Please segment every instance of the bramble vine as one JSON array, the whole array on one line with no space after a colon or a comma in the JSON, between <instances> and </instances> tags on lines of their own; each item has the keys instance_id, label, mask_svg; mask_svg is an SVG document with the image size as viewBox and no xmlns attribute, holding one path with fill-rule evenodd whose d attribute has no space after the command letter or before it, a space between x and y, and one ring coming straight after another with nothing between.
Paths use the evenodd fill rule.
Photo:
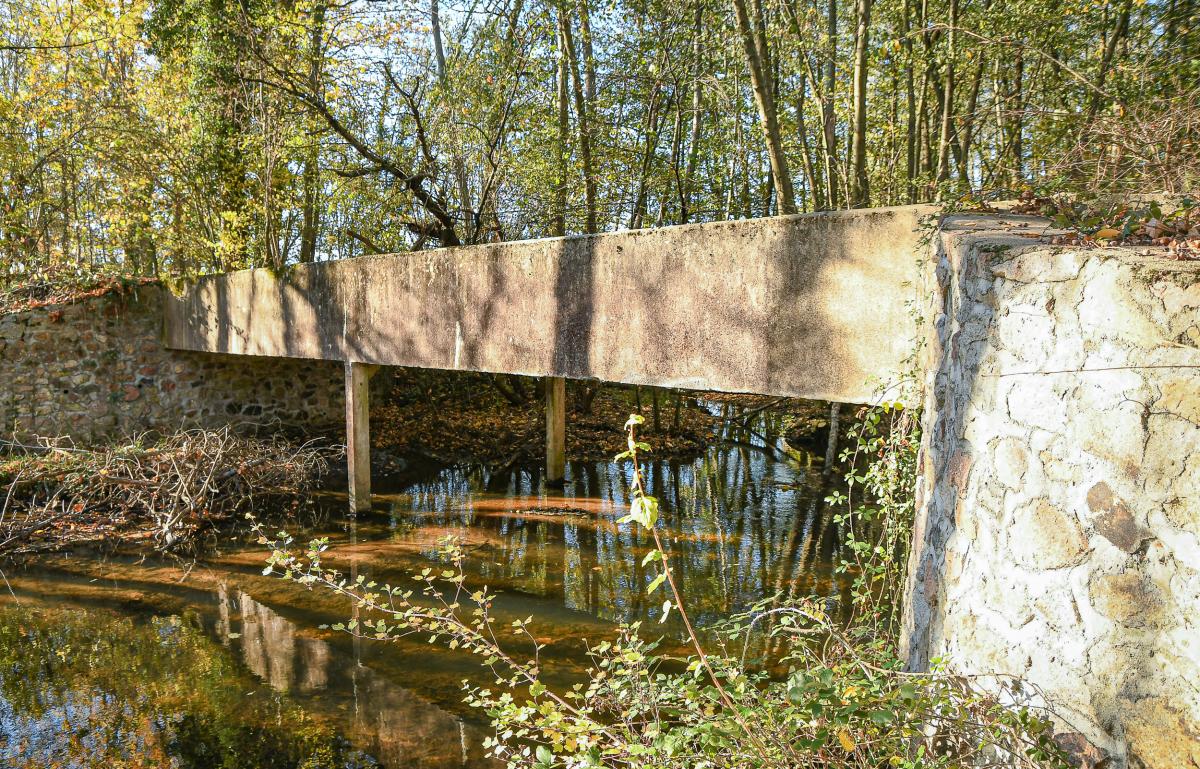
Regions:
<instances>
[{"instance_id":1,"label":"bramble vine","mask_svg":"<svg viewBox=\"0 0 1200 769\"><path fill-rule=\"evenodd\" d=\"M450 539L440 543L440 567L427 567L412 575L415 586L381 585L362 577L351 579L324 565L329 541L316 539L300 552L285 531L269 538L256 523L261 542L273 550L263 574L277 573L308 588L323 588L350 600L353 617L331 629L383 643L412 635L475 655L492 674L494 688L464 683L464 701L486 713L495 731L485 747L511 767L525 769L655 768L840 767L921 769L958 766L1066 767L1064 757L1053 741L1050 721L1029 706L1027 690L1014 680L998 694L984 693L971 679L942 672L907 673L894 651L895 611L878 608L895 598L906 512L911 522L911 483L915 468L915 418L900 406L891 403L864 412L844 457L854 466L870 457L848 477L848 492L834 495L851 554L842 568L855 571L855 614L848 628L833 622L818 599L800 599L781 604L770 599L712 629L716 647L706 648L693 627L671 569L672 556L658 531L659 502L645 493L638 457L650 447L636 436L642 418L633 414L625 425L628 449L616 458L631 463L629 512L619 522L646 528L656 544L643 563L660 565L647 591L666 590L662 613L679 612L692 652L680 673L639 621L616 627L614 637L588 649L591 665L586 681L560 692L542 680L541 643L531 629L533 617L502 623L494 614L494 592L468 588L462 548ZM771 668L745 656L752 633L764 634L783 648Z\"/></svg>"}]
</instances>

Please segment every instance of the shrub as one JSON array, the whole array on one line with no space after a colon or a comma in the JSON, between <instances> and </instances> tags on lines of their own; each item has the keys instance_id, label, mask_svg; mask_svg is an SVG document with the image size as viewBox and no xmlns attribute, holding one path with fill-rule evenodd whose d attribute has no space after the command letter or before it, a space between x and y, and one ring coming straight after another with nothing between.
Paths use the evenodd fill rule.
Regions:
<instances>
[{"instance_id":1,"label":"shrub","mask_svg":"<svg viewBox=\"0 0 1200 769\"><path fill-rule=\"evenodd\" d=\"M348 597L356 607L356 618L332 627L359 637L386 641L414 635L474 654L494 675L494 688L465 685L465 701L487 713L496 731L487 746L511 766L532 769L603 767L835 767L1064 766L1064 757L1052 740L1049 721L1021 704L1027 690L1015 681L988 695L970 680L938 670L917 674L906 672L896 654L897 601L911 519L917 421L898 405L868 410L850 434L848 490L833 496L851 555L839 568L855 573L854 615L849 627L837 627L814 599L780 605L767 601L718 627L713 649L706 649L692 626L658 530L658 501L644 493L638 455L650 447L636 438L641 417L632 415L626 425L629 449L617 458L633 462L631 510L623 520L647 528L657 546L644 560L660 570L647 591L663 596L663 615L679 612L692 652L685 661L664 656L639 622L619 627L614 638L590 649L589 680L563 692L544 685L538 656L542 648L530 628L532 618L502 626L491 614L495 596L485 589L471 592L464 586L463 551L452 541L442 542L443 566L415 573L416 588L347 579L322 564L329 542L316 539L300 553L286 534L260 540L273 548L266 570L309 587L320 587ZM750 659L751 640L764 637L783 651L771 660ZM521 656L509 650L516 645L533 650Z\"/></svg>"}]
</instances>

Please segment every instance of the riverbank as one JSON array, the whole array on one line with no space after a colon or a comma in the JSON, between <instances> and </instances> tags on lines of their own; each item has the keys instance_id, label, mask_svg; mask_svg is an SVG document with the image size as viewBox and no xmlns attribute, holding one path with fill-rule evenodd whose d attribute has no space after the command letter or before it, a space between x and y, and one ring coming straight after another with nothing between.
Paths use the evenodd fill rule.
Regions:
<instances>
[{"instance_id":1,"label":"riverbank","mask_svg":"<svg viewBox=\"0 0 1200 769\"><path fill-rule=\"evenodd\" d=\"M72 547L99 545L110 549L133 544L169 551L192 550L200 538L243 514L255 512L261 504L273 510L296 510L340 456L340 450L310 442L296 443L277 436L265 439L240 436L227 428L222 430L187 430L150 442L137 440L88 449L63 443L7 444L0 461L0 559L11 559Z\"/></svg>"},{"instance_id":2,"label":"riverbank","mask_svg":"<svg viewBox=\"0 0 1200 769\"><path fill-rule=\"evenodd\" d=\"M404 369L392 370L379 404L372 409L372 447L399 455L417 455L444 464L482 464L496 469L544 460L544 405L537 379ZM625 385L568 382L567 459L582 461L606 460L625 450L624 424L630 413L641 413L646 420L645 436L657 458L687 458L697 456L718 440L722 426L766 411L779 415L781 432L792 445L823 448L828 432L828 405L821 402L752 395L639 388Z\"/></svg>"}]
</instances>

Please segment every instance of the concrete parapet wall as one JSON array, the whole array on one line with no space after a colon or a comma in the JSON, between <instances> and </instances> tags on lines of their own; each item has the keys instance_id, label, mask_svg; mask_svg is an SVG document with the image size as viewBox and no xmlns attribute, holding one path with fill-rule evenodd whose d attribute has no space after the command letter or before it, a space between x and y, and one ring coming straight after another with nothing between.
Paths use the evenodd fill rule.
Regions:
<instances>
[{"instance_id":1,"label":"concrete parapet wall","mask_svg":"<svg viewBox=\"0 0 1200 769\"><path fill-rule=\"evenodd\" d=\"M167 346L189 350L552 376L865 402L873 397L877 381L894 382L914 346L918 326L909 310L918 282L923 220L933 209L910 207L727 222L438 250L301 265L279 277L261 269L205 278L167 306Z\"/></svg>"},{"instance_id":2,"label":"concrete parapet wall","mask_svg":"<svg viewBox=\"0 0 1200 769\"><path fill-rule=\"evenodd\" d=\"M216 355L165 349L162 344L163 288L146 284L126 294L115 294L0 315L0 438L68 437L84 445L151 431L165 432L185 427L259 424L310 429L334 428L337 436L343 417L343 371L340 365L322 361L296 361Z\"/></svg>"},{"instance_id":3,"label":"concrete parapet wall","mask_svg":"<svg viewBox=\"0 0 1200 769\"><path fill-rule=\"evenodd\" d=\"M1096 750L1073 741L1085 766L1186 768L1200 766L1200 265L1142 258L1129 249L1077 250L1030 245L1030 240L999 233L996 220L960 218L947 221L937 243L937 283L927 364L923 473L906 611L907 652L911 666L923 669L932 657L944 657L961 673L1016 675L1039 688L1064 719L1060 728L1086 736Z\"/></svg>"}]
</instances>

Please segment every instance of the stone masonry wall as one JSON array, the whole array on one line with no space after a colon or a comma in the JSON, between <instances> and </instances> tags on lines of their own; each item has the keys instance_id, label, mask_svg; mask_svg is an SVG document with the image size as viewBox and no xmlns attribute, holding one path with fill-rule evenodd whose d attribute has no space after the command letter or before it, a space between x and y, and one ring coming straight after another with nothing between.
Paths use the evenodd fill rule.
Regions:
<instances>
[{"instance_id":1,"label":"stone masonry wall","mask_svg":"<svg viewBox=\"0 0 1200 769\"><path fill-rule=\"evenodd\" d=\"M260 358L167 350L161 343L163 289L148 284L123 295L115 294L0 315L0 439L67 436L82 445L152 431L166 432L182 427L239 425L273 425L321 432L339 439L344 420L343 367L335 362Z\"/></svg>"},{"instance_id":2,"label":"stone masonry wall","mask_svg":"<svg viewBox=\"0 0 1200 769\"><path fill-rule=\"evenodd\" d=\"M1200 265L1149 259L1129 249L1076 250L1032 245L1017 226L998 236L996 220L962 217L948 222L936 245L935 329L928 352L923 470L905 619L908 663L919 670L940 656L961 673L1018 675L1035 685L1060 716L1064 744L1073 745L1084 766L1200 768L1200 269Z\"/></svg>"}]
</instances>

